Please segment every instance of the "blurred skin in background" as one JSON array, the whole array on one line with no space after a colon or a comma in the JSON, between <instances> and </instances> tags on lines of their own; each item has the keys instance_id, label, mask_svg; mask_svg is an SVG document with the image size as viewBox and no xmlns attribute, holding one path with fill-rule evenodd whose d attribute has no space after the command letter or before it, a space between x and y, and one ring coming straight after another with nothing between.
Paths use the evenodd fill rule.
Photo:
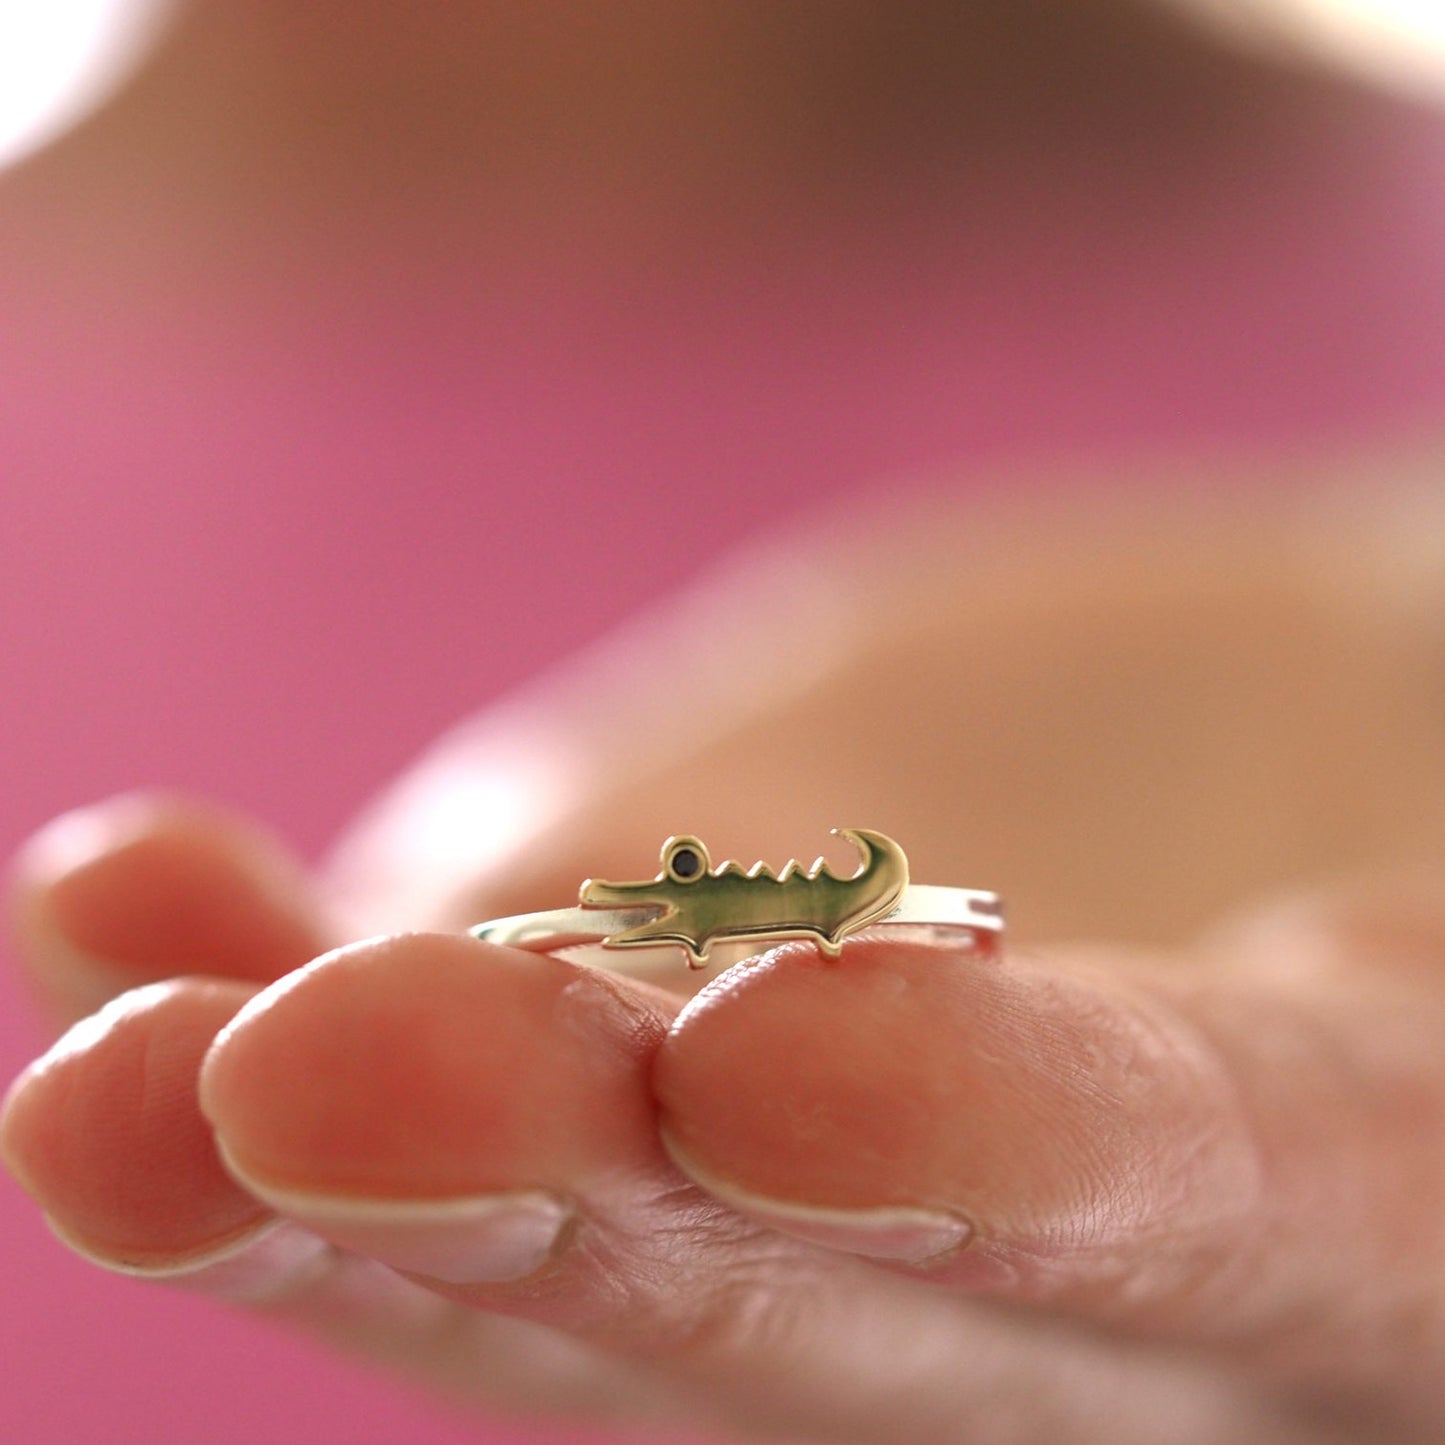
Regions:
<instances>
[{"instance_id":1,"label":"blurred skin in background","mask_svg":"<svg viewBox=\"0 0 1445 1445\"><path fill-rule=\"evenodd\" d=\"M1445 1427L1444 1065L1444 509L1431 475L1365 493L1345 474L1286 496L1149 510L1122 493L1022 510L937 507L818 525L747 558L702 593L451 736L364 816L313 878L245 823L196 802L133 796L57 821L21 859L14 908L21 951L70 1033L10 1095L5 1156L69 1243L99 1262L245 1301L482 1406L634 1427L804 1441L1429 1441ZM366 234L503 270L568 276L638 263L714 268L772 236L891 203L927 231L931 194L975 192L984 225L1106 155L1122 195L1226 171L1235 154L1319 127L1347 138L1369 101L1284 41L1260 56L1227 46L1192 8L1051 0L1015 5L844 3L308 6L277 2L182 10L141 77L77 135L9 176L4 205L37 250L63 234L76 257L281 272ZM919 881L1003 889L1021 922L1003 961L940 943L855 942L834 965L795 945L705 988L625 982L454 936L478 918L568 903L581 876L636 877L681 818L723 855L785 859L834 823L880 827L906 842Z\"/></svg>"},{"instance_id":2,"label":"blurred skin in background","mask_svg":"<svg viewBox=\"0 0 1445 1445\"><path fill-rule=\"evenodd\" d=\"M1051 172L1055 183L1101 150L1146 184L1311 122L1340 126L1352 107L1346 87L1310 64L1308 4L1226 6L1229 23L1271 56L1252 58L1216 37L1210 0L1162 5L1128 0L1030 0L1017 6L850 1L787 5L626 0L616 5L431 5L411 13L382 2L346 12L265 0L245 7L180 6L139 81L78 136L9 180L8 210L25 219L27 195L62 204L67 182L94 207L93 175L108 173L107 242L158 245L172 231L236 252L277 226L298 244L336 248L351 225L448 226L453 243L480 245L491 265L543 248L551 264L613 258L621 247L642 246L654 253L735 246L742 237L852 208L873 208L891 192L900 199L972 186L989 207Z\"/></svg>"}]
</instances>

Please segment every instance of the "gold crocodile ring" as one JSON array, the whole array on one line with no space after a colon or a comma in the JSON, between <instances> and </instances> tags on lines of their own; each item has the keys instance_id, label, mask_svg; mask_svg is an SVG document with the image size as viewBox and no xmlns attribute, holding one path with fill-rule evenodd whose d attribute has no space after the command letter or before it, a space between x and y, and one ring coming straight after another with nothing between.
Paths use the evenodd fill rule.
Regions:
<instances>
[{"instance_id":1,"label":"gold crocodile ring","mask_svg":"<svg viewBox=\"0 0 1445 1445\"><path fill-rule=\"evenodd\" d=\"M827 955L836 956L844 939L865 930L904 928L914 932L958 931L966 948L992 947L1005 926L998 895L980 890L910 884L907 859L900 845L880 832L848 828L831 830L854 845L863 859L856 874L840 878L821 857L807 870L792 859L777 873L760 862L746 869L730 859L713 868L705 844L691 834L669 837L661 849L661 871L653 879L618 883L589 879L581 884L578 907L518 915L477 925L469 931L476 938L532 951L573 955L619 972L652 973L658 957L672 957L681 949L691 967L702 968L725 957L728 963L760 952L775 941L807 937Z\"/></svg>"}]
</instances>

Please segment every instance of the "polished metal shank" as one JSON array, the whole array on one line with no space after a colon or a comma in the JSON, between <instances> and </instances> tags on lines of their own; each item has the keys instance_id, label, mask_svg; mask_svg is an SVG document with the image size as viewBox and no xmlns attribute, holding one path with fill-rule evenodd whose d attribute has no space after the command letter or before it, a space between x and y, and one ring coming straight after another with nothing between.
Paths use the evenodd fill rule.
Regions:
<instances>
[{"instance_id":1,"label":"polished metal shank","mask_svg":"<svg viewBox=\"0 0 1445 1445\"><path fill-rule=\"evenodd\" d=\"M517 915L483 923L468 931L478 939L534 952L559 953L586 949L585 961L617 972L651 972L640 959L629 963L627 953L602 948L604 940L644 925L657 916L657 907L615 908L575 907ZM925 885L908 885L895 909L863 928L862 933L898 929L931 929L992 936L1002 933L1004 923L999 896L988 891ZM716 962L725 965L762 952L774 939L754 938L738 944L715 948ZM668 943L633 952L675 959L682 949Z\"/></svg>"}]
</instances>

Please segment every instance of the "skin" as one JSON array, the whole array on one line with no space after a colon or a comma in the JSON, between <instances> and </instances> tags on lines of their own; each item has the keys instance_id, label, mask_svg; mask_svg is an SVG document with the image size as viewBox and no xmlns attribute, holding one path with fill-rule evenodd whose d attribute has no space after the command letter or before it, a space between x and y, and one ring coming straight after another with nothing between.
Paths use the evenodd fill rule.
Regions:
<instances>
[{"instance_id":1,"label":"skin","mask_svg":"<svg viewBox=\"0 0 1445 1445\"><path fill-rule=\"evenodd\" d=\"M137 794L56 821L20 859L12 903L21 953L56 1013L81 1020L11 1090L0 1133L5 1158L67 1241L100 1263L237 1300L492 1412L754 1439L850 1441L1430 1441L1445 1427L1445 1169L1437 1146L1445 1120L1440 658L1445 570L1420 542L1442 532L1419 498L1382 507L1375 487L1368 508L1306 500L1151 508L1147 527L1127 499L877 523L742 565L653 627L457 732L376 804L313 877L254 827L192 800ZM938 942L851 940L836 961L795 942L715 978L689 1001L684 966L662 987L472 941L452 929L515 908L566 904L583 875L646 876L665 816L728 851L782 862L821 843L822 820L875 822L908 842L920 881L1001 886L1013 908L1011 941L997 958ZM699 638L749 637L756 689L705 706L670 757L627 749L667 692L608 691L618 653L664 679ZM489 1278L435 1203L551 1200L570 1219L516 1278ZM498 766L534 790L528 825L482 849L437 844L447 802ZM831 652L803 613L783 637L754 623L796 600L799 574L829 607L887 582L893 625L858 624Z\"/></svg>"},{"instance_id":2,"label":"skin","mask_svg":"<svg viewBox=\"0 0 1445 1445\"><path fill-rule=\"evenodd\" d=\"M189 798L129 795L54 822L17 862L11 909L18 952L65 1033L8 1095L0 1151L64 1240L99 1264L241 1304L491 1413L750 1439L1231 1444L1439 1439L1442 1425L1442 1011L1440 586L1439 519L1381 505L1375 465L1366 510L1249 506L1164 518L1158 497L1019 516L877 519L740 564L694 601L444 740L308 872L254 825ZM1143 195L1301 135L1349 138L1355 103L1311 75L1260 72L1193 39L1165 11L1101 6L815 5L781 38L768 5L718 5L634 0L577 55L554 45L597 7L553 27L522 6L383 7L345 28L284 1L237 10L195 6L128 94L61 145L6 178L9 244L78 273L159 278L136 294L168 294L177 277L278 276L365 238L386 263L434 244L495 267L541 252L548 276L674 252L705 257L834 212L872 217L880 174L921 196L952 174L1005 217L1018 179L1049 195L1086 162ZM1013 912L1001 958L863 939L832 963L792 944L685 997L686 973L650 985L469 941L455 931L482 918L569 902L583 876L647 877L669 832L698 831L718 856L812 857L829 826L860 822L902 838L920 881L999 887ZM526 1230L494 1227L538 1202L568 1220L530 1264ZM491 1268L458 1232L453 1204L491 1200ZM703 637L727 686L689 675Z\"/></svg>"},{"instance_id":3,"label":"skin","mask_svg":"<svg viewBox=\"0 0 1445 1445\"><path fill-rule=\"evenodd\" d=\"M295 287L299 272L359 253L390 269L398 252L444 271L469 254L478 273L556 280L712 267L802 232L874 234L881 197L927 225L957 225L952 198L965 194L970 214L1008 224L1021 189L1065 201L1080 183L1126 208L1197 185L1212 208L1212 179L1264 154L1292 155L1304 136L1350 173L1353 137L1379 104L1325 73L1228 49L1193 13L1199 5L1121 0L1037 0L1005 5L932 0L793 0L784 24L767 0L620 0L604 9L576 0L539 7L506 0L441 0L423 9L377 0L346 24L293 0L266 0L240 8L185 4L140 73L93 118L3 177L0 222L14 263L95 277L124 276L166 295L193 284L211 297Z\"/></svg>"}]
</instances>

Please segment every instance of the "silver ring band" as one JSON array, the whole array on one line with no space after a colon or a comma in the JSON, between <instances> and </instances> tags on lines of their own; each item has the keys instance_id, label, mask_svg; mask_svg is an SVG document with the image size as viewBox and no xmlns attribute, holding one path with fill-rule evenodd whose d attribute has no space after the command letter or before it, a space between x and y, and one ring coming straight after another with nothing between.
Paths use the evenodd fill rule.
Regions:
<instances>
[{"instance_id":1,"label":"silver ring band","mask_svg":"<svg viewBox=\"0 0 1445 1445\"><path fill-rule=\"evenodd\" d=\"M1004 926L998 895L982 890L911 885L906 854L892 838L870 829L833 829L857 849L861 861L856 873L840 877L822 857L806 870L792 859L777 873L760 861L746 869L730 860L713 868L705 843L693 834L667 838L660 852L661 871L653 878L617 883L587 878L580 887L578 907L518 915L481 924L469 931L480 940L538 952L564 953L612 971L647 977L673 964L681 952L695 971L708 964L728 966L789 938L808 938L827 956L837 956L844 939L876 928L932 937L945 932L970 951L992 943Z\"/></svg>"},{"instance_id":2,"label":"silver ring band","mask_svg":"<svg viewBox=\"0 0 1445 1445\"><path fill-rule=\"evenodd\" d=\"M614 972L645 978L675 978L684 952L680 946L660 944L653 948L622 950L605 948L603 940L645 924L657 911L648 907L601 909L581 906L515 915L483 923L468 930L477 939L533 952L557 954ZM984 951L991 947L1005 927L999 895L986 891L944 886L908 885L894 910L860 930L854 937L890 932L931 938L944 933L961 947ZM770 937L716 945L709 957L709 975L769 949L782 939Z\"/></svg>"}]
</instances>

